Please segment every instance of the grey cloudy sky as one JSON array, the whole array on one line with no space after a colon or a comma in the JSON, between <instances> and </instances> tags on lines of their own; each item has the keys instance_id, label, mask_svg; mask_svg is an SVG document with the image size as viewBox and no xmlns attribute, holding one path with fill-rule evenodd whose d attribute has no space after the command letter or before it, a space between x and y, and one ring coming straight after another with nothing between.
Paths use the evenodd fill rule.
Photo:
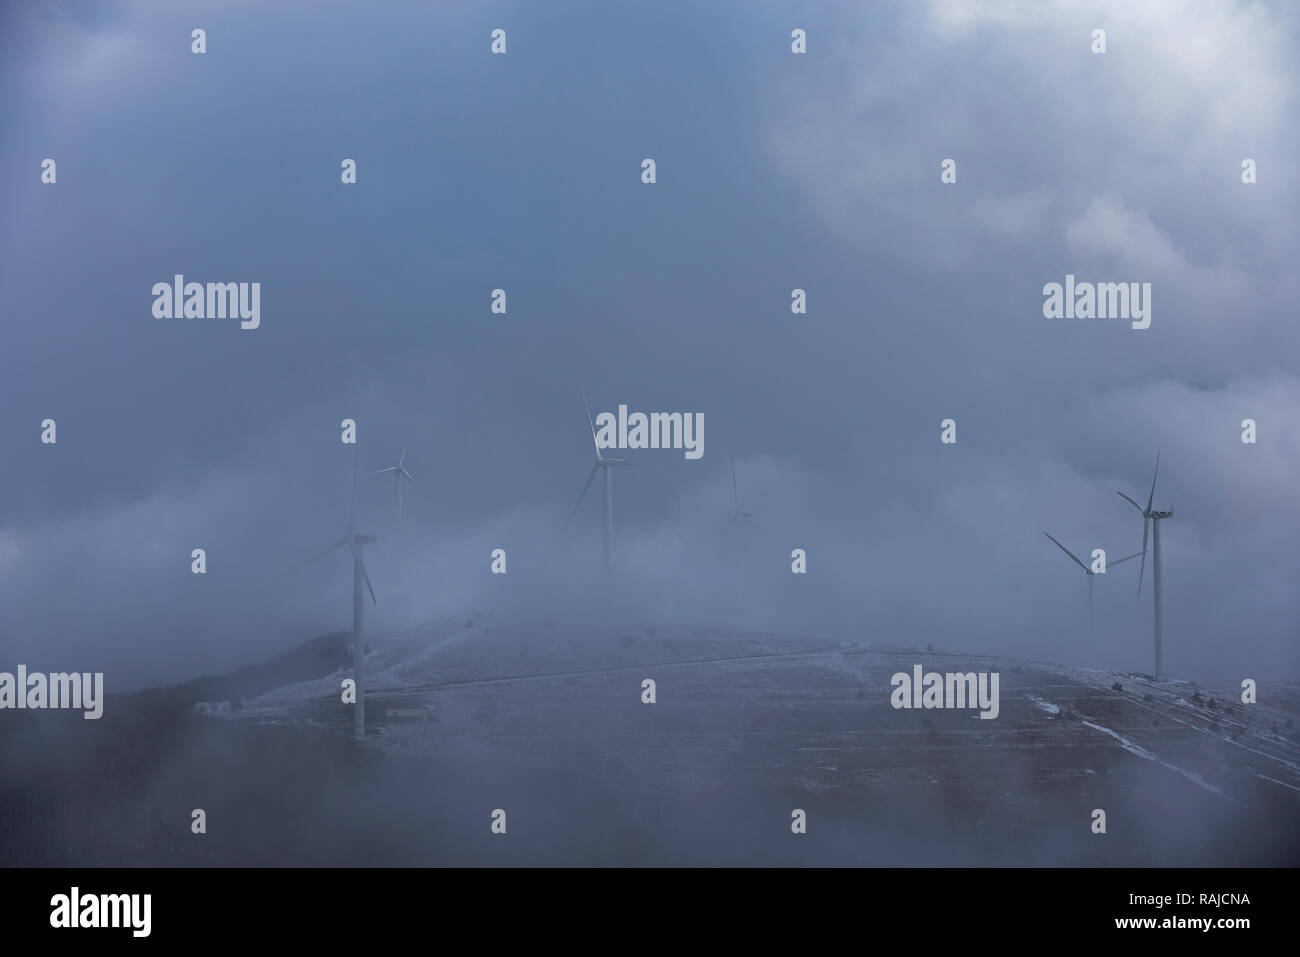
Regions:
<instances>
[{"instance_id":1,"label":"grey cloudy sky","mask_svg":"<svg viewBox=\"0 0 1300 957\"><path fill-rule=\"evenodd\" d=\"M505 4L137 3L8 5L0 35L0 280L7 316L0 394L0 643L4 666L105 671L117 689L223 669L351 622L347 560L337 555L285 579L280 573L344 531L354 465L337 425L356 418L362 471L387 466L409 442L408 466L427 489L399 527L389 484L362 477L357 519L381 538L369 553L380 630L488 609L562 617L614 609L632 618L803 631L1149 671L1151 594L1136 602L1136 561L1097 583L1097 622L1086 627L1086 578L1041 535L1117 557L1141 547L1141 521L1115 490L1143 498L1160 448L1158 504L1177 512L1164 526L1167 670L1203 682L1300 675L1300 495L1300 333L1297 329L1297 11L1288 4L952 3ZM591 460L579 388L597 409L703 412L706 455L640 451L615 480L620 581L601 581L597 496L563 529ZM1082 280L1152 282L1152 325L1043 319L1042 286L1069 273ZM195 281L261 281L262 325L153 318L151 287L178 272ZM729 533L731 452L756 530ZM488 574L490 548L508 548L509 575ZM791 548L808 549L809 575L789 574ZM809 316L790 315L792 288L808 290ZM508 316L489 314L492 288L508 290ZM208 549L208 575L189 574L193 547ZM58 445L39 444L43 418L58 420ZM957 446L939 444L944 417L958 420ZM494 27L508 30L508 54L488 53ZM790 54L792 28L808 30L808 54ZM358 184L339 183L342 158L357 160ZM958 161L957 185L939 183L940 161ZM39 182L44 157L58 161L57 185ZM190 54L192 28L207 30L207 54ZM640 183L642 158L657 160L658 183ZM1258 445L1240 443L1245 417L1258 421ZM1244 157L1258 162L1258 184L1240 183ZM1107 54L1088 52L1096 27L1107 29Z\"/></svg>"}]
</instances>

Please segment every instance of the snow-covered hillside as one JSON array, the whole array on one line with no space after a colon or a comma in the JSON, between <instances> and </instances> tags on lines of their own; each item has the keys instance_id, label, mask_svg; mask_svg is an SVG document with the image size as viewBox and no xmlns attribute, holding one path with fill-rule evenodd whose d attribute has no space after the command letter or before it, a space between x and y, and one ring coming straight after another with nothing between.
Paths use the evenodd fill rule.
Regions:
<instances>
[{"instance_id":1,"label":"snow-covered hillside","mask_svg":"<svg viewBox=\"0 0 1300 957\"><path fill-rule=\"evenodd\" d=\"M1300 806L1300 687L1258 680L1258 703L1243 704L1237 675L1214 688L1132 674L1091 671L1037 662L885 647L863 635L797 636L660 626L633 630L572 628L559 624L473 623L458 621L372 639L367 664L369 747L410 755L480 748L532 762L580 765L615 786L660 793L747 781L755 787L812 792L870 793L927 791L954 801L994 796L1002 803L1033 805L1053 796L1089 801L1104 791L1098 779L1132 776L1174 796L1186 792L1238 807ZM891 706L891 676L920 664L925 671L998 673L1000 704L996 720L980 720L975 710L897 709ZM325 678L284 687L249 701L227 720L284 723L346 734L351 710L339 701L345 669ZM644 679L655 681L655 703L642 702Z\"/></svg>"}]
</instances>

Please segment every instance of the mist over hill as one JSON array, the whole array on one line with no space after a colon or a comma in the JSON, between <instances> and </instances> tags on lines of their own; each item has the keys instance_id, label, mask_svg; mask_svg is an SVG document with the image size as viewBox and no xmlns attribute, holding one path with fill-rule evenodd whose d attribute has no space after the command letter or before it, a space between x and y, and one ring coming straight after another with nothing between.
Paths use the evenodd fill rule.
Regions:
<instances>
[{"instance_id":1,"label":"mist over hill","mask_svg":"<svg viewBox=\"0 0 1300 957\"><path fill-rule=\"evenodd\" d=\"M7 864L386 865L852 864L857 865L1294 865L1300 858L1300 688L1264 685L1260 705L1240 705L1232 693L1175 681L840 638L673 626L612 627L494 620L455 620L374 639L369 656L368 739L352 741L349 707L340 703L340 635L321 636L271 660L285 683L272 688L247 670L111 699L97 723L72 714L27 714L4 729L0 858ZM988 722L970 710L899 710L891 706L891 677L918 664L937 671L999 673L1000 714ZM192 703L242 691L242 708L218 715L194 714ZM190 833L192 809L205 810L207 833ZM1107 833L1091 831L1096 808L1107 811ZM808 818L806 834L790 833L795 809ZM489 830L497 809L508 815L505 835ZM656 701L644 703L645 678L656 681Z\"/></svg>"}]
</instances>

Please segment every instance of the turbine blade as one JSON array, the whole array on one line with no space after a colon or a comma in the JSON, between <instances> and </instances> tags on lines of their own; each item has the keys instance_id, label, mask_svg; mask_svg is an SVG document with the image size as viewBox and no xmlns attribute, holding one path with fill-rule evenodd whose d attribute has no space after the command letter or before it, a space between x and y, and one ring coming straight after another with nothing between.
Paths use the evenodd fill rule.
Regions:
<instances>
[{"instance_id":1,"label":"turbine blade","mask_svg":"<svg viewBox=\"0 0 1300 957\"><path fill-rule=\"evenodd\" d=\"M1119 495L1131 504L1141 513L1145 514L1141 506L1135 501L1124 493L1122 492L1118 492Z\"/></svg>"},{"instance_id":2,"label":"turbine blade","mask_svg":"<svg viewBox=\"0 0 1300 957\"><path fill-rule=\"evenodd\" d=\"M589 405L584 394L582 394L584 405L586 409L587 415L595 449L597 460L602 458L601 450L598 444L594 427L594 422L591 415Z\"/></svg>"},{"instance_id":3,"label":"turbine blade","mask_svg":"<svg viewBox=\"0 0 1300 957\"><path fill-rule=\"evenodd\" d=\"M570 522L578 510L593 482L597 472L599 469L599 465L593 464L592 470L589 474L583 487L578 500L566 521L566 525Z\"/></svg>"},{"instance_id":4,"label":"turbine blade","mask_svg":"<svg viewBox=\"0 0 1300 957\"><path fill-rule=\"evenodd\" d=\"M377 605L377 600L366 569L360 548L354 544L352 548L354 558L358 565L364 582L366 585L372 599L372 603Z\"/></svg>"},{"instance_id":5,"label":"turbine blade","mask_svg":"<svg viewBox=\"0 0 1300 957\"><path fill-rule=\"evenodd\" d=\"M404 445L401 455L399 459L398 467L400 468L404 466L404 462L407 451L407 447L408 446Z\"/></svg>"},{"instance_id":6,"label":"turbine blade","mask_svg":"<svg viewBox=\"0 0 1300 957\"><path fill-rule=\"evenodd\" d=\"M1108 563L1108 568L1113 567L1126 561L1144 554L1146 554L1143 551L1138 553L1134 553L1117 560Z\"/></svg>"},{"instance_id":7,"label":"turbine blade","mask_svg":"<svg viewBox=\"0 0 1300 957\"><path fill-rule=\"evenodd\" d=\"M345 537L319 551L310 558L297 564L284 573L286 577L296 571L318 560L333 551L348 544L349 538Z\"/></svg>"},{"instance_id":8,"label":"turbine blade","mask_svg":"<svg viewBox=\"0 0 1300 957\"><path fill-rule=\"evenodd\" d=\"M362 561L361 566L362 575L368 590L372 599L372 604L377 605L377 600L367 572Z\"/></svg>"},{"instance_id":9,"label":"turbine blade","mask_svg":"<svg viewBox=\"0 0 1300 957\"><path fill-rule=\"evenodd\" d=\"M424 492L423 488L413 477L410 473L403 469L400 474L413 484L416 488L422 492Z\"/></svg>"},{"instance_id":10,"label":"turbine blade","mask_svg":"<svg viewBox=\"0 0 1300 957\"><path fill-rule=\"evenodd\" d=\"M1159 450L1158 450L1155 470L1147 507L1146 512L1151 512L1154 494L1154 489L1156 485L1156 480L1158 476L1159 460Z\"/></svg>"},{"instance_id":11,"label":"turbine blade","mask_svg":"<svg viewBox=\"0 0 1300 957\"><path fill-rule=\"evenodd\" d=\"M733 508L738 511L738 492L736 478L736 473L734 463L734 454L732 454L730 458L733 483Z\"/></svg>"},{"instance_id":12,"label":"turbine blade","mask_svg":"<svg viewBox=\"0 0 1300 957\"><path fill-rule=\"evenodd\" d=\"M352 490L350 507L349 528L349 533L351 530L351 523L355 510L357 487L357 482L359 471L359 456L358 447L354 445L354 461Z\"/></svg>"},{"instance_id":13,"label":"turbine blade","mask_svg":"<svg viewBox=\"0 0 1300 957\"><path fill-rule=\"evenodd\" d=\"M1067 549L1062 544L1049 534L1044 531L1045 535L1063 551L1077 564L1084 569L1086 573L1090 573L1090 569L1072 553Z\"/></svg>"},{"instance_id":14,"label":"turbine blade","mask_svg":"<svg viewBox=\"0 0 1300 957\"><path fill-rule=\"evenodd\" d=\"M388 467L375 470L369 473L369 475L375 475L382 474L390 472L398 471L398 467Z\"/></svg>"},{"instance_id":15,"label":"turbine blade","mask_svg":"<svg viewBox=\"0 0 1300 957\"><path fill-rule=\"evenodd\" d=\"M1140 572L1137 595L1140 600L1141 588L1144 575L1145 561L1145 555L1147 550L1149 526L1150 520L1144 516L1143 543L1142 559L1140 567Z\"/></svg>"}]
</instances>

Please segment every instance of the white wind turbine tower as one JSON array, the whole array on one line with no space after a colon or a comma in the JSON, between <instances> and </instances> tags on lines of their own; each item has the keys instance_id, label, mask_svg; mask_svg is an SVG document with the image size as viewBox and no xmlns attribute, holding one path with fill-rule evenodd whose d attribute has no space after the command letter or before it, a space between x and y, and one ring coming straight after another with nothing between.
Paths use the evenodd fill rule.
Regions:
<instances>
[{"instance_id":1,"label":"white wind turbine tower","mask_svg":"<svg viewBox=\"0 0 1300 957\"><path fill-rule=\"evenodd\" d=\"M1144 519L1143 532L1143 556L1146 550L1149 528L1152 534L1154 593L1155 673L1157 679L1163 679L1162 579L1162 569L1160 535L1160 520L1173 516L1173 510L1154 510L1152 506L1159 464L1159 452L1158 450L1155 471L1146 509L1122 492L1117 493L1142 513ZM1145 563L1144 556L1138 584L1138 593L1139 599Z\"/></svg>"},{"instance_id":2,"label":"white wind turbine tower","mask_svg":"<svg viewBox=\"0 0 1300 957\"><path fill-rule=\"evenodd\" d=\"M572 520L585 497L598 471L603 472L604 496L604 565L606 570L610 569L612 554L613 519L612 468L625 464L625 460L604 456L597 441L589 406L584 394L583 399L586 410L595 450L594 463L568 521Z\"/></svg>"},{"instance_id":3,"label":"white wind turbine tower","mask_svg":"<svg viewBox=\"0 0 1300 957\"><path fill-rule=\"evenodd\" d=\"M403 510L402 485L403 477L420 491L424 491L422 487L405 468L404 464L407 448L404 446L398 463L394 466L378 469L368 474L375 475L393 473L395 480L395 487L399 520L401 519Z\"/></svg>"},{"instance_id":4,"label":"white wind turbine tower","mask_svg":"<svg viewBox=\"0 0 1300 957\"><path fill-rule=\"evenodd\" d=\"M363 738L365 730L364 665L365 645L363 623L364 602L362 588L363 583L370 593L373 604L377 602L362 556L362 546L372 543L377 539L373 536L354 533L353 518L355 510L356 484L356 472L354 459L353 510L349 517L346 535L290 570L289 574L312 563L337 549L346 547L351 553L353 561L353 667L356 690L356 701L353 714L353 728L355 737Z\"/></svg>"},{"instance_id":5,"label":"white wind turbine tower","mask_svg":"<svg viewBox=\"0 0 1300 957\"><path fill-rule=\"evenodd\" d=\"M1044 531L1045 535L1076 563L1080 566L1088 577L1088 587L1089 623L1091 627L1093 616L1093 591L1094 577L1100 572L1094 572L1091 567L1083 562L1050 534ZM1107 570L1126 561L1144 554L1144 551L1126 556L1115 561L1107 563Z\"/></svg>"},{"instance_id":6,"label":"white wind turbine tower","mask_svg":"<svg viewBox=\"0 0 1300 957\"><path fill-rule=\"evenodd\" d=\"M350 517L346 535L293 569L310 564L339 548L348 548L353 558L353 668L356 687L356 701L353 714L353 728L355 737L364 737L365 729L364 664L365 643L363 629L364 596L362 590L363 582L374 603L378 604L362 558L362 546L376 541L375 536L356 534L353 529L353 523Z\"/></svg>"},{"instance_id":7,"label":"white wind turbine tower","mask_svg":"<svg viewBox=\"0 0 1300 957\"><path fill-rule=\"evenodd\" d=\"M742 512L739 507L738 496L738 487L736 479L736 473L734 461L734 454L731 454L730 459L731 470L733 481L733 514L728 523L728 527L740 520L747 520L753 525L753 513L747 512Z\"/></svg>"}]
</instances>

